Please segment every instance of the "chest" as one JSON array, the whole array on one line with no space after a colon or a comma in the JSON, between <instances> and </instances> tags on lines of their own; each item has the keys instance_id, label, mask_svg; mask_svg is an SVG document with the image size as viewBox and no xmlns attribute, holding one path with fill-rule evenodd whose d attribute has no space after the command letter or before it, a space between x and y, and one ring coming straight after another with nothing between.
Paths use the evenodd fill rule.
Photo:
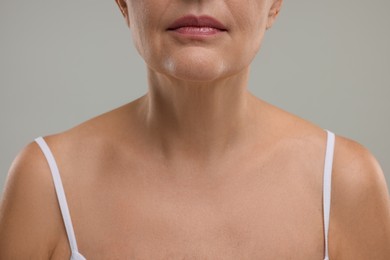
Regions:
<instances>
[{"instance_id":1,"label":"chest","mask_svg":"<svg viewBox=\"0 0 390 260\"><path fill-rule=\"evenodd\" d=\"M122 187L112 187L106 182L104 187L98 192L94 190L86 191L84 203L73 202L75 217L74 225L80 252L88 259L228 259L323 259L324 246L321 191L320 187L312 187L304 182L293 182L293 178L284 177L285 185L275 179L254 178L246 177L233 182L206 184L193 186L179 185L169 185L151 181L141 182L137 181L125 191Z\"/></svg>"}]
</instances>

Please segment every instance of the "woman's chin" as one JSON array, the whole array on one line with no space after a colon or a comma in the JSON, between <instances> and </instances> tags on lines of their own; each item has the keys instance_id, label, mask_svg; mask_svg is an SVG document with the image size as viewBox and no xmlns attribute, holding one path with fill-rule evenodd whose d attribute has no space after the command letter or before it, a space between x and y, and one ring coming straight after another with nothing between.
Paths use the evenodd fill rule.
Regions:
<instances>
[{"instance_id":1,"label":"woman's chin","mask_svg":"<svg viewBox=\"0 0 390 260\"><path fill-rule=\"evenodd\" d=\"M229 74L229 70L226 66L225 62L220 58L215 58L211 55L207 55L199 53L195 54L189 55L184 55L177 57L171 57L167 59L164 63L164 73L181 80L202 82L213 81L225 77Z\"/></svg>"},{"instance_id":2,"label":"woman's chin","mask_svg":"<svg viewBox=\"0 0 390 260\"><path fill-rule=\"evenodd\" d=\"M180 68L169 72L169 75L177 79L185 81L194 82L209 82L217 80L221 78L223 78L224 74L217 71L213 68L208 70L195 66L189 69Z\"/></svg>"}]
</instances>

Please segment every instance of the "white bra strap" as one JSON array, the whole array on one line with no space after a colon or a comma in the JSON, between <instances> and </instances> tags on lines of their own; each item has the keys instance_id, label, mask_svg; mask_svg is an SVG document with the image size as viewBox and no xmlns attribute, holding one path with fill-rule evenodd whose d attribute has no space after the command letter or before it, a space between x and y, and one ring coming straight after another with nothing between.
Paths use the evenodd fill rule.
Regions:
<instances>
[{"instance_id":1,"label":"white bra strap","mask_svg":"<svg viewBox=\"0 0 390 260\"><path fill-rule=\"evenodd\" d=\"M65 226L70 246L73 254L74 252L78 252L78 248L71 219L63 187L59 171L56 162L52 153L50 149L45 141L41 136L35 139L45 156L50 168L52 175L59 204Z\"/></svg>"},{"instance_id":2,"label":"white bra strap","mask_svg":"<svg viewBox=\"0 0 390 260\"><path fill-rule=\"evenodd\" d=\"M324 221L325 243L325 259L329 259L328 248L328 238L329 222L330 214L331 192L331 180L333 161L334 150L335 138L335 134L328 130L327 130L327 144L326 149L325 160L323 180L323 207Z\"/></svg>"}]
</instances>

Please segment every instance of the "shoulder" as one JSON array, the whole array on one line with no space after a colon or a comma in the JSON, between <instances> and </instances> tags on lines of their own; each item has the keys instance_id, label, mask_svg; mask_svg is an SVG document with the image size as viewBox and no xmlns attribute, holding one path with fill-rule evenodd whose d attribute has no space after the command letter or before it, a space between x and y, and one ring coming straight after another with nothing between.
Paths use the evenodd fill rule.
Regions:
<instances>
[{"instance_id":1,"label":"shoulder","mask_svg":"<svg viewBox=\"0 0 390 260\"><path fill-rule=\"evenodd\" d=\"M365 147L356 141L340 136L336 136L334 158L333 172L334 178L339 187L343 187L343 191L340 195L347 199L352 199L354 200L361 197L355 197L358 195L368 194L362 192L379 193L374 195L381 195L388 199L388 192L384 175L380 165L372 153Z\"/></svg>"},{"instance_id":2,"label":"shoulder","mask_svg":"<svg viewBox=\"0 0 390 260\"><path fill-rule=\"evenodd\" d=\"M383 172L378 162L371 152L365 147L359 143L350 139L336 135L332 181L332 189L330 227L329 235L331 256L329 258L344 259L390 259L390 203L388 190Z\"/></svg>"},{"instance_id":3,"label":"shoulder","mask_svg":"<svg viewBox=\"0 0 390 260\"><path fill-rule=\"evenodd\" d=\"M55 247L62 227L60 213L53 184L51 175L45 158L39 147L35 142L31 142L19 152L10 168L0 203L0 259L48 258Z\"/></svg>"},{"instance_id":4,"label":"shoulder","mask_svg":"<svg viewBox=\"0 0 390 260\"><path fill-rule=\"evenodd\" d=\"M351 188L350 192L356 192L363 191L360 189L372 189L377 190L377 188L384 192L387 190L384 174L378 162L372 153L365 147L356 141L340 136L336 136L334 158L334 171L336 172L335 177L344 185L349 184L345 188L349 187Z\"/></svg>"}]
</instances>

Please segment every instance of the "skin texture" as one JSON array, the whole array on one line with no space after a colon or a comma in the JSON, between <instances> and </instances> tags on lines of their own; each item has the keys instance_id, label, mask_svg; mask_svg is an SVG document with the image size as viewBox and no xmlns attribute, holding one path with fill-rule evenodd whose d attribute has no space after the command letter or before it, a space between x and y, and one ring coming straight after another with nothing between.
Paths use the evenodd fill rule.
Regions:
<instances>
[{"instance_id":1,"label":"skin texture","mask_svg":"<svg viewBox=\"0 0 390 260\"><path fill-rule=\"evenodd\" d=\"M259 50L266 30L272 26L281 8L282 0L227 0L223 1L157 0L116 0L131 33L137 49L146 62L148 73L148 92L143 96L123 106L87 121L67 131L44 137L57 161L65 191L80 252L89 259L324 259L324 243L322 211L322 183L326 138L326 133L322 128L267 103L249 93L247 87L251 61ZM337 135L332 178L332 194L329 237L330 259L390 259L390 203L383 173L376 160L365 147L347 138ZM11 166L0 207L0 259L69 259L70 251L50 172L44 157L36 144L32 142L22 150ZM175 19L188 14L214 16L228 28L227 32L215 38L204 40L191 40L173 35L165 30Z\"/></svg>"},{"instance_id":2,"label":"skin texture","mask_svg":"<svg viewBox=\"0 0 390 260\"><path fill-rule=\"evenodd\" d=\"M149 93L140 103L140 112L148 131L156 131L150 135L164 150L165 155L178 159L174 153L186 154L190 157L201 156L205 158L220 157L229 145L232 150L235 140L239 146L244 141L251 143L251 132L256 131L254 123L252 129L246 126L255 119L253 99L246 89L250 63L259 49L266 27L271 26L281 7L282 1L244 1L212 1L208 2L186 1L128 1L120 4L127 23L131 29L135 45L148 67ZM194 41L175 37L165 31L173 21L186 14L209 15L221 21L229 31L217 39Z\"/></svg>"}]
</instances>

